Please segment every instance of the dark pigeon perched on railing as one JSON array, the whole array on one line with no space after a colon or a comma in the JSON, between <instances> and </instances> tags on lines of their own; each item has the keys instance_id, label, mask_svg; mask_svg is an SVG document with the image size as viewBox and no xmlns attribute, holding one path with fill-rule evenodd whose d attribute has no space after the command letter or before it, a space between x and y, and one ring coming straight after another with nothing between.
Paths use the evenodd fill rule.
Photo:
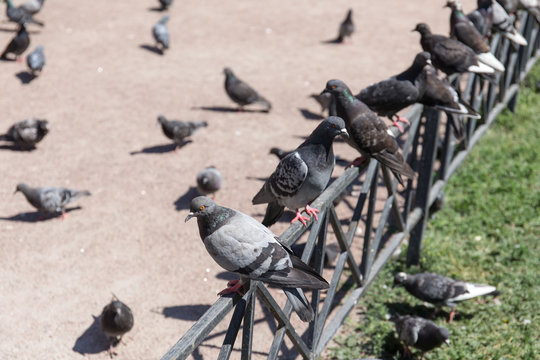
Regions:
<instances>
[{"instance_id":1,"label":"dark pigeon perched on railing","mask_svg":"<svg viewBox=\"0 0 540 360\"><path fill-rule=\"evenodd\" d=\"M186 222L193 217L197 218L200 236L208 252L217 263L226 270L237 273L241 276L241 280L233 280L228 283L227 288L221 291L219 295L234 293L240 291L247 279L258 280L276 287L282 288L300 319L305 322L311 322L314 317L314 311L303 293L302 289L316 290L329 288L325 279L304 263L266 227L253 218L238 211L217 205L214 201L206 197L200 196L192 200L189 213L185 220Z\"/></svg>"}]
</instances>

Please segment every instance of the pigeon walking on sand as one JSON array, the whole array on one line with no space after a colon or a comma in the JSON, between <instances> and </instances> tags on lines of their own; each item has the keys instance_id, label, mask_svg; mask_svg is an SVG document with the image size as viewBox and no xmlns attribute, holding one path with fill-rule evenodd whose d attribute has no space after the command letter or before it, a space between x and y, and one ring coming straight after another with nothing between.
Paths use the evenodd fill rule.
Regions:
<instances>
[{"instance_id":1,"label":"pigeon walking on sand","mask_svg":"<svg viewBox=\"0 0 540 360\"><path fill-rule=\"evenodd\" d=\"M347 130L350 136L347 140L348 144L360 152L362 156L354 160L351 165L358 166L367 159L374 158L383 165L391 170L402 185L404 184L402 176L409 178L414 178L414 172L409 165L405 162L395 138L389 134L387 125L366 105L357 98L353 96L350 90L345 83L340 80L335 79L327 82L324 92L328 92L332 94L335 101L337 114L345 120Z\"/></svg>"},{"instance_id":2,"label":"pigeon walking on sand","mask_svg":"<svg viewBox=\"0 0 540 360\"><path fill-rule=\"evenodd\" d=\"M209 166L198 173L196 178L197 182L197 187L199 194L204 196L212 194L214 197L216 192L220 190L222 183L222 176L220 172L213 166Z\"/></svg>"},{"instance_id":3,"label":"pigeon walking on sand","mask_svg":"<svg viewBox=\"0 0 540 360\"><path fill-rule=\"evenodd\" d=\"M283 290L301 320L308 323L314 319L314 311L304 294L303 289L312 290L328 289L329 285L317 272L304 263L266 227L251 217L233 209L220 206L207 197L200 196L192 200L189 213L185 220L186 222L196 216L200 236L208 252L218 265L229 271L239 274L241 279L230 281L227 286L219 295L224 295L240 291L247 279L258 280Z\"/></svg>"},{"instance_id":4,"label":"pigeon walking on sand","mask_svg":"<svg viewBox=\"0 0 540 360\"><path fill-rule=\"evenodd\" d=\"M401 73L362 89L356 97L374 111L380 116L387 116L402 133L404 128L397 122L403 122L410 126L409 121L405 118L397 115L397 112L412 104L416 103L424 93L426 86L426 75L424 68L431 63L429 52L418 53L410 67Z\"/></svg>"},{"instance_id":5,"label":"pigeon walking on sand","mask_svg":"<svg viewBox=\"0 0 540 360\"><path fill-rule=\"evenodd\" d=\"M496 288L490 285L478 284L455 280L435 273L421 273L413 275L400 272L395 275L394 282L394 286L399 285L404 287L411 294L419 299L430 303L436 306L435 313L444 305L452 308L448 321L451 323L456 313L454 309L458 302L470 299L478 296L498 294Z\"/></svg>"},{"instance_id":6,"label":"pigeon walking on sand","mask_svg":"<svg viewBox=\"0 0 540 360\"><path fill-rule=\"evenodd\" d=\"M189 122L174 120L167 120L163 115L159 115L158 120L159 124L161 124L162 130L166 137L173 140L177 146L177 148L182 147L185 143L186 138L192 135L201 128L209 126L206 121L193 122Z\"/></svg>"},{"instance_id":7,"label":"pigeon walking on sand","mask_svg":"<svg viewBox=\"0 0 540 360\"><path fill-rule=\"evenodd\" d=\"M29 68L32 75L36 76L41 73L46 63L42 45L39 45L34 51L27 56L27 64Z\"/></svg>"},{"instance_id":8,"label":"pigeon walking on sand","mask_svg":"<svg viewBox=\"0 0 540 360\"><path fill-rule=\"evenodd\" d=\"M20 7L21 8L28 12L29 14L34 15L41 11L42 8L44 4L45 0L28 0L23 3Z\"/></svg>"},{"instance_id":9,"label":"pigeon walking on sand","mask_svg":"<svg viewBox=\"0 0 540 360\"><path fill-rule=\"evenodd\" d=\"M119 344L123 335L132 329L134 323L134 319L132 311L127 305L120 301L114 296L111 302L103 308L100 318L100 327L109 340L110 344L108 351L111 358L117 354L113 351L113 347Z\"/></svg>"},{"instance_id":10,"label":"pigeon walking on sand","mask_svg":"<svg viewBox=\"0 0 540 360\"><path fill-rule=\"evenodd\" d=\"M0 135L0 140L3 140L13 142L19 147L24 148L33 149L37 143L41 141L48 133L50 129L48 120L30 118L16 123L9 128L6 134Z\"/></svg>"},{"instance_id":11,"label":"pigeon walking on sand","mask_svg":"<svg viewBox=\"0 0 540 360\"><path fill-rule=\"evenodd\" d=\"M82 197L91 195L90 191L81 191L64 188L49 187L33 188L24 183L18 183L15 193L21 191L29 203L45 215L45 216L61 214L62 219L66 217L65 209L68 204Z\"/></svg>"},{"instance_id":12,"label":"pigeon walking on sand","mask_svg":"<svg viewBox=\"0 0 540 360\"><path fill-rule=\"evenodd\" d=\"M346 17L340 25L339 28L338 35L334 42L338 43L342 43L344 42L346 37L351 37L352 34L355 30L355 26L353 21L352 18L353 9L349 9L347 13Z\"/></svg>"},{"instance_id":13,"label":"pigeon walking on sand","mask_svg":"<svg viewBox=\"0 0 540 360\"><path fill-rule=\"evenodd\" d=\"M6 47L2 54L0 55L0 59L8 59L7 55L11 54L15 54L15 60L20 62L19 56L28 48L30 43L30 39L28 34L26 30L26 24L21 24L17 34L14 37Z\"/></svg>"},{"instance_id":14,"label":"pigeon walking on sand","mask_svg":"<svg viewBox=\"0 0 540 360\"><path fill-rule=\"evenodd\" d=\"M152 29L152 33L157 45L156 46L161 52L162 56L169 47L170 38L169 31L166 25L169 19L169 15L166 15L161 18L159 22L154 25Z\"/></svg>"},{"instance_id":15,"label":"pigeon walking on sand","mask_svg":"<svg viewBox=\"0 0 540 360\"><path fill-rule=\"evenodd\" d=\"M305 206L305 210L308 215L312 215L317 219L318 210L309 206L309 203L316 199L324 190L327 186L334 168L335 160L332 144L334 139L337 135L348 136L343 119L336 117L329 117L322 121L306 140L294 151L283 158L260 190L252 200L253 205L268 203L263 223L266 227L274 224L282 214L285 207L296 210L296 215L291 223L299 220L305 225L310 218L302 216L299 208Z\"/></svg>"},{"instance_id":16,"label":"pigeon walking on sand","mask_svg":"<svg viewBox=\"0 0 540 360\"><path fill-rule=\"evenodd\" d=\"M9 21L19 24L19 25L31 23L41 26L45 26L42 22L35 20L32 16L33 14L27 10L24 6L15 7L11 1L12 0L5 0L7 6L6 11L6 15Z\"/></svg>"},{"instance_id":17,"label":"pigeon walking on sand","mask_svg":"<svg viewBox=\"0 0 540 360\"><path fill-rule=\"evenodd\" d=\"M421 358L423 358L424 353L442 345L444 343L448 346L450 346L449 333L447 329L438 326L431 321L420 317L410 316L408 315L402 316L395 314L390 320L395 322L396 331L399 339L404 343L404 357L411 357L410 345L422 351Z\"/></svg>"},{"instance_id":18,"label":"pigeon walking on sand","mask_svg":"<svg viewBox=\"0 0 540 360\"><path fill-rule=\"evenodd\" d=\"M226 67L223 71L225 75L225 88L226 92L230 98L232 100L239 105L239 111L242 111L244 106L254 104L258 104L263 106L265 112L269 112L271 109L271 103L263 97L259 95L256 91L245 82L240 79L234 74L230 68Z\"/></svg>"},{"instance_id":19,"label":"pigeon walking on sand","mask_svg":"<svg viewBox=\"0 0 540 360\"><path fill-rule=\"evenodd\" d=\"M163 11L166 10L172 5L173 1L174 0L159 0L160 6L161 4L161 9L159 10Z\"/></svg>"}]
</instances>

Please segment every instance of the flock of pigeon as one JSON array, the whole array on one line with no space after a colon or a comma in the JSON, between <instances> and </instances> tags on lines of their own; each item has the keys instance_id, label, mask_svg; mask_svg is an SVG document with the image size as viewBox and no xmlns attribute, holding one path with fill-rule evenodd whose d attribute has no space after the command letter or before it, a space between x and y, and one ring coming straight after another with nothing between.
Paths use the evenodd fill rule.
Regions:
<instances>
[{"instance_id":1,"label":"flock of pigeon","mask_svg":"<svg viewBox=\"0 0 540 360\"><path fill-rule=\"evenodd\" d=\"M396 140L381 116L388 117L400 131L405 131L400 123L409 123L396 113L417 102L447 113L457 138L463 135L462 117L480 118L479 114L459 96L459 92L438 71L448 75L468 72L475 73L492 82L497 81L497 74L505 72L505 67L491 52L487 41L493 32L499 32L517 47L528 44L515 28L509 12L515 11L517 1L478 0L478 8L470 14L464 14L459 0L449 0L446 4L451 9L450 24L450 37L432 34L427 24L420 23L412 30L420 33L422 51L417 54L410 66L401 73L367 87L355 96L344 81L336 79L329 80L320 95L312 95L329 114L295 150L281 155L279 164L252 200L253 205L268 204L262 223L236 210L221 206L208 196L220 190L222 180L220 172L214 166L203 169L197 176L197 187L201 195L192 200L186 221L196 217L201 239L212 258L223 268L240 275L240 280L230 281L220 295L243 293L246 280L258 280L283 290L300 319L305 322L313 321L315 311L302 290L323 290L329 287L328 282L310 266L304 263L268 229L281 217L286 207L297 214L291 222L300 221L306 226L312 218L316 221L319 210L309 205L327 188L335 163L332 143L338 135L361 154L349 166L357 166L372 158L391 171L401 185L415 177L415 172L403 158ZM394 285L400 285L417 298L435 304L437 309L443 305L452 307L448 322L453 320L455 303L478 296L497 293L493 286L456 281L440 275L427 273L412 275L397 273L394 280ZM419 348L423 353L449 341L449 331L428 320L417 317L397 315L393 317L399 338L405 345L405 353L410 355L409 345ZM32 187L20 182L15 190L22 192L30 204L46 216L65 216L65 205L91 192L51 187ZM2 53L1 58L5 59L12 55L17 59L28 48L30 41L26 28L28 24L44 25L33 17L40 10L44 0L31 0L16 8L6 0L8 19L20 25L17 34ZM133 314L129 308L115 297L103 310L100 320L103 331L111 340L110 355L113 347L133 325ZM225 90L231 100L238 104L240 112L246 106L259 105L265 113L272 110L271 103L233 73L230 68L225 68ZM11 142L24 149L32 148L47 135L50 126L46 120L27 119L12 126L0 139ZM194 132L207 126L207 122L186 122L167 119L161 115L157 118L165 136L174 141L176 147L182 147ZM167 14L151 30L162 55L169 46L168 18ZM355 29L351 9L339 27L338 37L331 42L340 43L352 35ZM27 56L28 66L34 75L41 71L46 62L40 45L35 51ZM539 18L538 3L529 0L518 3ZM162 10L167 10L173 0L159 0Z\"/></svg>"}]
</instances>

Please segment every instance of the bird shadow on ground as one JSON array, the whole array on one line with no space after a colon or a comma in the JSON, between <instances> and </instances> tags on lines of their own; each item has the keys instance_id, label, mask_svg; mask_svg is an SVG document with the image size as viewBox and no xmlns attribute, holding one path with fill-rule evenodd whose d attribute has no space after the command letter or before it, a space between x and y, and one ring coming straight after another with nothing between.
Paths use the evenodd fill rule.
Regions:
<instances>
[{"instance_id":1,"label":"bird shadow on ground","mask_svg":"<svg viewBox=\"0 0 540 360\"><path fill-rule=\"evenodd\" d=\"M190 208L190 204L192 199L200 195L197 189L197 187L192 186L174 202L175 207L177 211L185 210Z\"/></svg>"},{"instance_id":2,"label":"bird shadow on ground","mask_svg":"<svg viewBox=\"0 0 540 360\"><path fill-rule=\"evenodd\" d=\"M148 11L157 12L163 12L167 10L166 8L158 7L152 7L148 8Z\"/></svg>"},{"instance_id":3,"label":"bird shadow on ground","mask_svg":"<svg viewBox=\"0 0 540 360\"><path fill-rule=\"evenodd\" d=\"M333 44L335 45L344 44L344 41L341 41L337 38L335 38L333 39L321 41L322 44Z\"/></svg>"},{"instance_id":4,"label":"bird shadow on ground","mask_svg":"<svg viewBox=\"0 0 540 360\"><path fill-rule=\"evenodd\" d=\"M8 57L1 58L0 56L0 61L9 62L16 62L16 59L12 58L6 58Z\"/></svg>"},{"instance_id":5,"label":"bird shadow on ground","mask_svg":"<svg viewBox=\"0 0 540 360\"><path fill-rule=\"evenodd\" d=\"M319 120L324 119L324 117L318 114L312 112L306 109L300 108L298 109L304 118L310 120Z\"/></svg>"},{"instance_id":6,"label":"bird shadow on ground","mask_svg":"<svg viewBox=\"0 0 540 360\"><path fill-rule=\"evenodd\" d=\"M14 33L18 32L18 26L14 28L4 27L0 27L0 32L5 32ZM42 32L38 30L27 30L27 33L31 35L34 34L38 34Z\"/></svg>"},{"instance_id":7,"label":"bird shadow on ground","mask_svg":"<svg viewBox=\"0 0 540 360\"><path fill-rule=\"evenodd\" d=\"M235 274L227 271L217 273L215 277L218 279L229 281L234 280L238 280L239 276Z\"/></svg>"},{"instance_id":8,"label":"bird shadow on ground","mask_svg":"<svg viewBox=\"0 0 540 360\"><path fill-rule=\"evenodd\" d=\"M145 154L161 154L169 152L173 152L177 147L177 145L173 143L172 144L168 144L158 145L144 148L140 150L130 152L130 155ZM180 148L189 143L193 141L189 140L185 140L180 147Z\"/></svg>"},{"instance_id":9,"label":"bird shadow on ground","mask_svg":"<svg viewBox=\"0 0 540 360\"><path fill-rule=\"evenodd\" d=\"M151 45L146 44L143 44L139 45L140 48L156 54L159 55L163 55L163 53L158 47Z\"/></svg>"},{"instance_id":10,"label":"bird shadow on ground","mask_svg":"<svg viewBox=\"0 0 540 360\"><path fill-rule=\"evenodd\" d=\"M201 106L199 107L193 107L190 109L195 110L211 111L218 112L226 112L247 113L266 113L270 112L268 110L258 109L244 109L240 110L240 109L235 107L217 106Z\"/></svg>"},{"instance_id":11,"label":"bird shadow on ground","mask_svg":"<svg viewBox=\"0 0 540 360\"><path fill-rule=\"evenodd\" d=\"M188 305L170 306L151 310L152 312L157 313L162 315L166 318L172 318L180 320L196 321L212 306L210 305L199 304L201 305Z\"/></svg>"},{"instance_id":12,"label":"bird shadow on ground","mask_svg":"<svg viewBox=\"0 0 540 360\"><path fill-rule=\"evenodd\" d=\"M34 212L28 212L22 213L9 217L0 217L0 220L12 221L25 222L38 222L50 220L61 217L61 214L50 215L48 216L43 216L38 210ZM83 207L77 206L78 207L73 207L65 210L65 214L74 210L79 210Z\"/></svg>"},{"instance_id":13,"label":"bird shadow on ground","mask_svg":"<svg viewBox=\"0 0 540 360\"><path fill-rule=\"evenodd\" d=\"M246 175L246 179L249 180L253 180L262 182L266 182L268 178L261 177L247 176Z\"/></svg>"},{"instance_id":14,"label":"bird shadow on ground","mask_svg":"<svg viewBox=\"0 0 540 360\"><path fill-rule=\"evenodd\" d=\"M390 314L394 314L418 316L428 319L432 320L436 318L440 318L444 320L448 320L449 313L445 310L441 310L434 314L435 309L433 307L429 307L419 304L412 306L406 303L388 302L384 304L387 307ZM456 311L455 315L454 320L465 319L469 319L473 318L473 314L464 313Z\"/></svg>"},{"instance_id":15,"label":"bird shadow on ground","mask_svg":"<svg viewBox=\"0 0 540 360\"><path fill-rule=\"evenodd\" d=\"M7 150L25 152L30 152L36 150L36 148L35 147L31 147L27 148L21 147L17 145L13 144L14 145L0 145L0 150Z\"/></svg>"},{"instance_id":16,"label":"bird shadow on ground","mask_svg":"<svg viewBox=\"0 0 540 360\"><path fill-rule=\"evenodd\" d=\"M105 351L109 349L109 342L107 338L100 328L100 324L99 317L93 316L93 322L76 340L72 350L83 355L88 354L96 354Z\"/></svg>"},{"instance_id":17,"label":"bird shadow on ground","mask_svg":"<svg viewBox=\"0 0 540 360\"><path fill-rule=\"evenodd\" d=\"M22 84L28 84L38 77L36 76L31 73L27 71L22 71L14 75L21 81Z\"/></svg>"}]
</instances>

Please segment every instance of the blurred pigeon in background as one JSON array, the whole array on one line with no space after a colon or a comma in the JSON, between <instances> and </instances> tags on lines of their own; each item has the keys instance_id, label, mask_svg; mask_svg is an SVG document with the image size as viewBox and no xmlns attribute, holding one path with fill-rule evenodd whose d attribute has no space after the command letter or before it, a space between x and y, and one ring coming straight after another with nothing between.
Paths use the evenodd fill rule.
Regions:
<instances>
[{"instance_id":1,"label":"blurred pigeon in background","mask_svg":"<svg viewBox=\"0 0 540 360\"><path fill-rule=\"evenodd\" d=\"M336 117L329 117L320 123L307 139L294 151L283 158L260 190L252 200L253 205L268 203L265 216L262 222L266 227L275 223L283 213L285 207L296 210L296 215L290 223L300 220L304 225L311 218L302 216L299 210L303 205L307 214L312 215L317 219L318 210L309 206L309 203L316 199L324 190L327 186L334 168L335 160L332 144L335 137L339 135L348 136L343 119Z\"/></svg>"},{"instance_id":2,"label":"blurred pigeon in background","mask_svg":"<svg viewBox=\"0 0 540 360\"><path fill-rule=\"evenodd\" d=\"M244 106L254 104L260 104L264 106L266 112L269 112L272 106L270 102L260 95L252 88L246 83L237 77L235 75L230 68L226 67L223 71L225 75L225 88L226 92L230 98L232 100L240 106L238 111L242 111Z\"/></svg>"},{"instance_id":3,"label":"blurred pigeon in background","mask_svg":"<svg viewBox=\"0 0 540 360\"><path fill-rule=\"evenodd\" d=\"M183 145L186 138L192 135L198 130L203 127L207 127L208 123L204 121L196 122L187 122L175 120L168 120L162 115L158 116L158 121L161 125L163 133L170 139L172 139L179 148Z\"/></svg>"},{"instance_id":4,"label":"blurred pigeon in background","mask_svg":"<svg viewBox=\"0 0 540 360\"><path fill-rule=\"evenodd\" d=\"M395 275L394 282L394 286L399 285L404 287L411 294L421 300L434 304L436 307L436 312L444 305L452 308L448 321L451 322L455 314L454 308L458 302L485 295L497 295L498 293L495 287L490 285L467 283L469 282L459 281L434 273L421 273L413 275L400 272Z\"/></svg>"},{"instance_id":5,"label":"blurred pigeon in background","mask_svg":"<svg viewBox=\"0 0 540 360\"><path fill-rule=\"evenodd\" d=\"M308 97L312 98L318 102L321 107L321 114L324 114L327 110L329 111L331 106L332 98L333 97L329 94L326 93L322 94L312 94ZM334 114L329 114L332 115L336 115Z\"/></svg>"},{"instance_id":6,"label":"blurred pigeon in background","mask_svg":"<svg viewBox=\"0 0 540 360\"><path fill-rule=\"evenodd\" d=\"M228 287L218 294L223 295L240 291L247 279L258 280L283 290L301 320L309 323L314 317L314 311L311 305L307 300L302 289L314 290L321 289L327 289L329 286L326 280L292 253L290 249L279 241L279 238L266 227L253 218L238 211L217 205L214 201L206 197L200 196L192 200L189 213L185 220L186 221L196 216L200 236L208 252L218 265L229 271L240 274L240 280L233 280L228 283Z\"/></svg>"},{"instance_id":7,"label":"blurred pigeon in background","mask_svg":"<svg viewBox=\"0 0 540 360\"><path fill-rule=\"evenodd\" d=\"M28 0L23 3L20 7L21 8L28 12L29 14L34 15L41 11L42 8L45 0Z\"/></svg>"},{"instance_id":8,"label":"blurred pigeon in background","mask_svg":"<svg viewBox=\"0 0 540 360\"><path fill-rule=\"evenodd\" d=\"M41 26L45 25L41 22L33 19L32 14L22 6L16 8L10 0L5 0L7 6L6 11L6 15L9 21L16 23L20 25L31 23Z\"/></svg>"},{"instance_id":9,"label":"blurred pigeon in background","mask_svg":"<svg viewBox=\"0 0 540 360\"><path fill-rule=\"evenodd\" d=\"M100 327L111 343L108 351L111 358L116 354L112 348L120 343L123 335L132 329L134 322L133 314L130 308L125 304L117 299L114 295L111 302L103 308L100 318Z\"/></svg>"},{"instance_id":10,"label":"blurred pigeon in background","mask_svg":"<svg viewBox=\"0 0 540 360\"><path fill-rule=\"evenodd\" d=\"M447 329L438 326L431 321L420 317L411 316L407 315L403 316L396 314L389 320L395 322L396 331L400 340L404 343L404 357L411 357L410 345L422 351L421 358L423 358L424 352L428 351L440 346L444 343L450 347L449 334Z\"/></svg>"},{"instance_id":11,"label":"blurred pigeon in background","mask_svg":"<svg viewBox=\"0 0 540 360\"><path fill-rule=\"evenodd\" d=\"M27 56L27 64L32 74L32 75L36 76L41 73L44 67L46 62L45 60L45 56L43 52L43 46L39 45L34 51Z\"/></svg>"},{"instance_id":12,"label":"blurred pigeon in background","mask_svg":"<svg viewBox=\"0 0 540 360\"><path fill-rule=\"evenodd\" d=\"M30 39L28 33L27 33L25 24L21 24L17 34L15 36L10 42L0 56L0 59L8 59L7 55L11 54L15 54L15 60L20 61L19 57L28 47L30 43Z\"/></svg>"},{"instance_id":13,"label":"blurred pigeon in background","mask_svg":"<svg viewBox=\"0 0 540 360\"><path fill-rule=\"evenodd\" d=\"M197 182L197 188L200 195L207 195L211 194L214 196L217 191L220 190L222 183L222 175L213 165L202 170L198 173L196 178Z\"/></svg>"},{"instance_id":14,"label":"blurred pigeon in background","mask_svg":"<svg viewBox=\"0 0 540 360\"><path fill-rule=\"evenodd\" d=\"M519 32L514 26L513 19L499 3L494 0L492 4L493 14L493 29L500 32L505 37L517 45L525 46L528 44L527 41Z\"/></svg>"},{"instance_id":15,"label":"blurred pigeon in background","mask_svg":"<svg viewBox=\"0 0 540 360\"><path fill-rule=\"evenodd\" d=\"M355 30L355 26L352 19L352 15L353 9L349 9L347 13L346 18L340 24L337 38L332 42L338 43L342 43L344 42L346 37L351 37L352 34Z\"/></svg>"},{"instance_id":16,"label":"blurred pigeon in background","mask_svg":"<svg viewBox=\"0 0 540 360\"><path fill-rule=\"evenodd\" d=\"M90 191L80 191L63 188L47 187L37 188L33 188L24 183L19 183L16 188L16 192L22 192L30 204L42 212L45 216L61 214L62 219L66 218L65 211L65 207L70 203L82 197L91 195Z\"/></svg>"},{"instance_id":17,"label":"blurred pigeon in background","mask_svg":"<svg viewBox=\"0 0 540 360\"><path fill-rule=\"evenodd\" d=\"M44 136L50 131L49 121L31 118L16 123L9 128L6 134L0 135L0 140L13 142L21 148L34 148L36 144L42 140Z\"/></svg>"},{"instance_id":18,"label":"blurred pigeon in background","mask_svg":"<svg viewBox=\"0 0 540 360\"><path fill-rule=\"evenodd\" d=\"M159 0L160 6L161 4L161 9L162 11L166 10L172 5L173 1L174 0Z\"/></svg>"},{"instance_id":19,"label":"blurred pigeon in background","mask_svg":"<svg viewBox=\"0 0 540 360\"><path fill-rule=\"evenodd\" d=\"M152 29L152 33L157 45L156 46L161 52L161 54L164 54L164 51L169 48L169 42L170 38L169 31L166 25L167 21L168 21L170 16L166 15L161 18L159 22L154 25Z\"/></svg>"},{"instance_id":20,"label":"blurred pigeon in background","mask_svg":"<svg viewBox=\"0 0 540 360\"><path fill-rule=\"evenodd\" d=\"M477 0L477 9L468 14L467 13L467 18L473 23L475 27L478 31L484 38L488 38L491 34L491 29L493 25L493 15L492 0Z\"/></svg>"}]
</instances>

